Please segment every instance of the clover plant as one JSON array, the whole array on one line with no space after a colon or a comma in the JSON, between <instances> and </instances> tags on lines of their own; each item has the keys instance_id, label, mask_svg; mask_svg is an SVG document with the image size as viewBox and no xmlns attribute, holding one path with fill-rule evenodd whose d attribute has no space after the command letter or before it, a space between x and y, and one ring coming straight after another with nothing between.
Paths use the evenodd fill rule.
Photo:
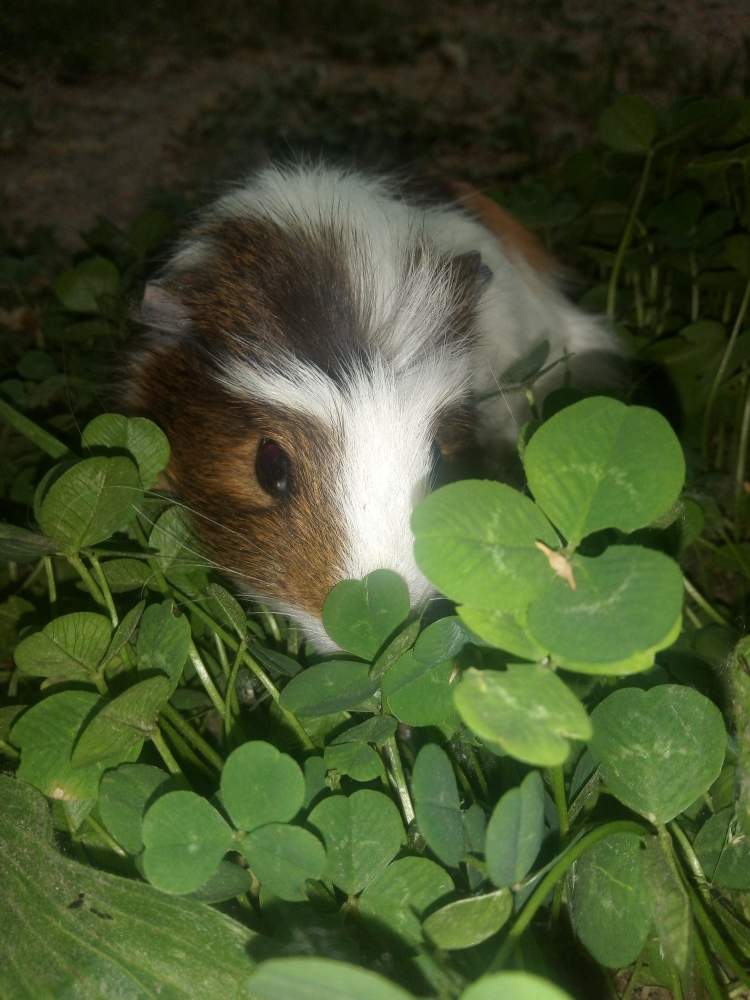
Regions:
<instances>
[{"instance_id":1,"label":"clover plant","mask_svg":"<svg viewBox=\"0 0 750 1000\"><path fill-rule=\"evenodd\" d=\"M623 97L602 114L600 145L575 155L554 178L519 185L510 203L551 241L573 247L589 265L588 302L606 312L639 357L666 367L676 389L677 427L641 401L579 395L568 386L543 398L538 378L563 361L538 348L503 376L503 389L528 395L534 417L519 435L524 487L471 479L438 489L415 509L412 523L417 563L451 607L411 611L405 582L387 569L336 586L325 603L323 624L341 653L318 655L283 619L238 601L193 539L189 512L156 487L170 451L162 431L145 419L95 411L101 344L118 345L128 334L126 300L142 260L129 259L123 234L38 287L33 258L0 257L0 274L11 291L39 295L37 344L3 347L0 404L5 450L0 486L9 514L0 526L2 575L0 749L7 773L0 777L0 994L4 996L243 996L280 1000L326 995L395 1000L416 996L558 1000L580 995L586 981L621 997L652 984L679 996L738 996L750 986L750 638L742 636L750 591L747 449L750 442L750 242L746 188L750 103L744 100L682 102L661 114L639 97ZM61 379L62 345L78 345L72 367ZM141 253L148 252L148 227L139 226Z\"/></svg>"}]
</instances>

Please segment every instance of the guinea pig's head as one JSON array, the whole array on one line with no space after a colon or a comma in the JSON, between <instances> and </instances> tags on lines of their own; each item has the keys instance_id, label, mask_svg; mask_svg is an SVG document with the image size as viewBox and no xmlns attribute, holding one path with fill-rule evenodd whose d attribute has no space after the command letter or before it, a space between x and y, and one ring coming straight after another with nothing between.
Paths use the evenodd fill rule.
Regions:
<instances>
[{"instance_id":1,"label":"guinea pig's head","mask_svg":"<svg viewBox=\"0 0 750 1000\"><path fill-rule=\"evenodd\" d=\"M432 589L414 561L410 519L413 508L434 483L438 462L461 448L471 433L468 417L469 351L477 290L482 280L478 255L445 258L416 238L407 244L372 246L344 221L282 223L273 217L229 218L217 214L204 220L183 245L158 281L145 289L140 318L150 331L132 361L129 383L132 405L161 424L171 441L170 486L187 505L208 559L236 581L238 592L261 599L296 620L309 637L330 648L320 620L326 594L339 581L386 567L403 575L415 607L426 601Z\"/></svg>"}]
</instances>

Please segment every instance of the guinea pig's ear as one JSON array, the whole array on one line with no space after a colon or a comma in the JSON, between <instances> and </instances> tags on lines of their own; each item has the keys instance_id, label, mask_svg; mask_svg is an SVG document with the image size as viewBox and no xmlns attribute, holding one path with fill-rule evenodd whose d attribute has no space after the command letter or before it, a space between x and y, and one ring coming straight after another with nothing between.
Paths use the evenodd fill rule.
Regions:
<instances>
[{"instance_id":1,"label":"guinea pig's ear","mask_svg":"<svg viewBox=\"0 0 750 1000\"><path fill-rule=\"evenodd\" d=\"M154 281L146 285L141 303L135 310L133 319L154 330L158 330L176 336L188 333L191 325L189 313L175 293L169 290L161 283Z\"/></svg>"},{"instance_id":2,"label":"guinea pig's ear","mask_svg":"<svg viewBox=\"0 0 750 1000\"><path fill-rule=\"evenodd\" d=\"M538 239L510 214L493 201L480 193L470 185L463 182L454 181L449 184L458 204L473 216L499 239L508 253L512 256L519 258L536 271L546 274L557 270L557 264L553 257L549 255Z\"/></svg>"}]
</instances>

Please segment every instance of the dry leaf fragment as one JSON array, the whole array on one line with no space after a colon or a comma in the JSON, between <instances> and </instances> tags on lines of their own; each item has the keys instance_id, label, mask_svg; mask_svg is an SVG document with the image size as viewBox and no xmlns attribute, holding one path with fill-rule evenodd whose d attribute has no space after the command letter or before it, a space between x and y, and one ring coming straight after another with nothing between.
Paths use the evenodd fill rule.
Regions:
<instances>
[{"instance_id":1,"label":"dry leaf fragment","mask_svg":"<svg viewBox=\"0 0 750 1000\"><path fill-rule=\"evenodd\" d=\"M576 584L571 563L563 554L550 548L544 543L540 541L536 541L534 546L544 554L555 574L566 582L572 590L576 590Z\"/></svg>"}]
</instances>

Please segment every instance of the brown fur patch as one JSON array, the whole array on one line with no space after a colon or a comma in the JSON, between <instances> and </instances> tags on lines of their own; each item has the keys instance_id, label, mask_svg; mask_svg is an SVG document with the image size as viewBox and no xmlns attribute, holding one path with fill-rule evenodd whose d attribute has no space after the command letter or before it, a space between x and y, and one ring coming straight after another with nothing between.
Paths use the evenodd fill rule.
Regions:
<instances>
[{"instance_id":1,"label":"brown fur patch","mask_svg":"<svg viewBox=\"0 0 750 1000\"><path fill-rule=\"evenodd\" d=\"M508 252L521 258L535 270L546 275L558 269L554 258L548 253L539 240L509 213L492 200L488 198L469 185L463 182L452 182L451 187L460 205L469 211L474 217L499 238Z\"/></svg>"},{"instance_id":2,"label":"brown fur patch","mask_svg":"<svg viewBox=\"0 0 750 1000\"><path fill-rule=\"evenodd\" d=\"M327 484L336 477L337 441L307 421L235 399L211 380L199 355L188 343L149 356L141 363L138 381L141 408L166 431L173 449L168 473L171 486L189 508L197 535L218 567L256 594L298 606L312 614L319 615L325 595L340 577L339 527ZM289 497L273 499L258 484L255 469L257 448L261 437L273 438L287 451L292 463L293 486Z\"/></svg>"}]
</instances>

